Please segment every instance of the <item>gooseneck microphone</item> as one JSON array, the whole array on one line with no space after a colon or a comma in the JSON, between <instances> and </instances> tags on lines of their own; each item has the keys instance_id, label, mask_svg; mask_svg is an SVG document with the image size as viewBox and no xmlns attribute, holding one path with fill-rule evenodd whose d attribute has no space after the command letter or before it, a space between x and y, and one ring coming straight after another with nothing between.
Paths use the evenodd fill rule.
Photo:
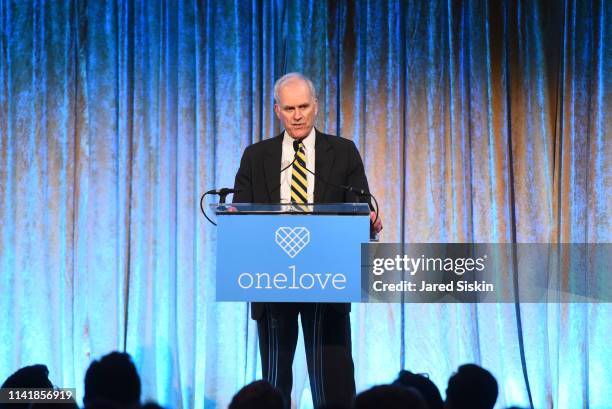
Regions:
<instances>
[{"instance_id":1,"label":"gooseneck microphone","mask_svg":"<svg viewBox=\"0 0 612 409\"><path fill-rule=\"evenodd\" d=\"M225 204L226 199L227 195L237 193L241 191L240 189L222 188L218 190L213 189L206 192L201 196L200 203L200 209L205 218L212 224L216 226L217 224L212 220L208 216L204 208L204 200L207 195L219 195L219 204Z\"/></svg>"},{"instance_id":2,"label":"gooseneck microphone","mask_svg":"<svg viewBox=\"0 0 612 409\"><path fill-rule=\"evenodd\" d=\"M378 202L374 195L362 188L358 188L353 186L347 185L338 185L334 183L328 181L321 176L316 173L305 167L305 170L327 185L333 187L342 189L346 191L354 193L358 196L362 198L371 198L374 202L374 207L368 200L368 203L375 213L375 218L372 224L374 224L378 221L378 217L379 207ZM294 144L295 147L295 141Z\"/></svg>"},{"instance_id":3,"label":"gooseneck microphone","mask_svg":"<svg viewBox=\"0 0 612 409\"><path fill-rule=\"evenodd\" d=\"M220 196L219 202L220 204L224 204L226 200L227 195L240 192L242 190L227 188L222 188L218 190L211 190L207 191L204 195L206 195L211 194Z\"/></svg>"},{"instance_id":4,"label":"gooseneck microphone","mask_svg":"<svg viewBox=\"0 0 612 409\"><path fill-rule=\"evenodd\" d=\"M297 155L299 148L300 143L301 143L304 138L301 139L293 141L294 155L293 160L278 173L280 173L284 172L286 170L294 164L297 159ZM278 185L277 190L280 186L280 183L279 186Z\"/></svg>"}]
</instances>

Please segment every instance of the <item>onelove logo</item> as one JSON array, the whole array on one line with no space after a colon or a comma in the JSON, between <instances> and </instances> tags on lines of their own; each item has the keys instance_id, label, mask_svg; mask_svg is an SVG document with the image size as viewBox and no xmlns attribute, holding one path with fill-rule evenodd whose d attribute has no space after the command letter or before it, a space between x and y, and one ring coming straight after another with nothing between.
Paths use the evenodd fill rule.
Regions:
<instances>
[{"instance_id":1,"label":"onelove logo","mask_svg":"<svg viewBox=\"0 0 612 409\"><path fill-rule=\"evenodd\" d=\"M275 289L310 290L314 288L324 290L328 288L332 288L338 290L342 290L346 288L347 277L341 273L333 274L329 272L325 273L298 273L296 270L296 265L288 265L289 272L285 273L281 272L272 274L265 272L256 273L244 272L238 276L238 286L243 289ZM275 242L291 259L295 258L310 242L310 231L305 227L288 227L284 226L278 228L275 232Z\"/></svg>"}]
</instances>

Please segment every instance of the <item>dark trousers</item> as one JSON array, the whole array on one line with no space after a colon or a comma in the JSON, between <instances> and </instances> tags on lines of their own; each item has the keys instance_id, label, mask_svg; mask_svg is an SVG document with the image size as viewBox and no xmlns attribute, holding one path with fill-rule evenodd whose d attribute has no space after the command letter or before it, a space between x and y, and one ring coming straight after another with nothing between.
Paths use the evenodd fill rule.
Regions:
<instances>
[{"instance_id":1,"label":"dark trousers","mask_svg":"<svg viewBox=\"0 0 612 409\"><path fill-rule=\"evenodd\" d=\"M337 404L350 405L355 394L354 368L351 351L350 319L348 312L340 312L328 304L314 303L268 303L264 314L258 322L259 345L264 378L282 391L286 402L286 407L290 407L290 396L293 382L292 367L298 336L298 314L301 318L310 384L315 408L328 404Z\"/></svg>"}]
</instances>

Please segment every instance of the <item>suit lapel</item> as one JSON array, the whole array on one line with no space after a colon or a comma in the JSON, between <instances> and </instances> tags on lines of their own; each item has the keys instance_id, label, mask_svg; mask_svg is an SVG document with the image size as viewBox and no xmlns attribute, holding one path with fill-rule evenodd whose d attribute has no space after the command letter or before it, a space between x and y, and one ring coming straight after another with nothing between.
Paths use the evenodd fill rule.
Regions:
<instances>
[{"instance_id":1,"label":"suit lapel","mask_svg":"<svg viewBox=\"0 0 612 409\"><path fill-rule=\"evenodd\" d=\"M316 130L315 151L315 173L320 177L315 177L314 196L314 203L324 202L325 194L328 187L326 183L321 180L329 181L330 175L335 159L334 151L328 140L328 136Z\"/></svg>"},{"instance_id":2,"label":"suit lapel","mask_svg":"<svg viewBox=\"0 0 612 409\"><path fill-rule=\"evenodd\" d=\"M264 156L264 170L266 185L270 203L280 203L280 176L282 153L282 147L283 133L276 136Z\"/></svg>"}]
</instances>

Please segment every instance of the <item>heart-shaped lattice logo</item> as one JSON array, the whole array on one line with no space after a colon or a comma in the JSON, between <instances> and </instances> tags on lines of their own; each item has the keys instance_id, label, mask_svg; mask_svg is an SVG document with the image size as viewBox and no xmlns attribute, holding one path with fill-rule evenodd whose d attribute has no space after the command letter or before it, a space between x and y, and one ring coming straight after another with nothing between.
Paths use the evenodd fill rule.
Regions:
<instances>
[{"instance_id":1,"label":"heart-shaped lattice logo","mask_svg":"<svg viewBox=\"0 0 612 409\"><path fill-rule=\"evenodd\" d=\"M304 227L280 227L276 230L275 241L279 246L289 257L293 258L303 250L310 241L310 233L308 229Z\"/></svg>"}]
</instances>

